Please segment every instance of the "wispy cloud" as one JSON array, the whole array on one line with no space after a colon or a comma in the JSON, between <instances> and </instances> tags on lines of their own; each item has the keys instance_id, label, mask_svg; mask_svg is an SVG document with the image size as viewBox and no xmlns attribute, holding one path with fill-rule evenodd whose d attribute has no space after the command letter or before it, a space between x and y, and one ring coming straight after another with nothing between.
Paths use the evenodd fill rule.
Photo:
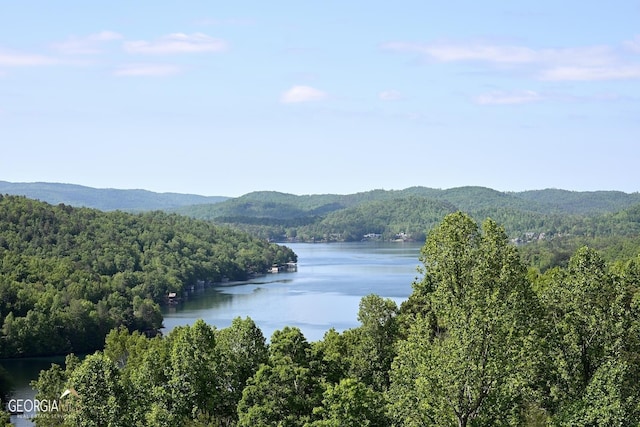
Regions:
<instances>
[{"instance_id":1,"label":"wispy cloud","mask_svg":"<svg viewBox=\"0 0 640 427\"><path fill-rule=\"evenodd\" d=\"M553 68L547 70L543 70L539 75L542 80L557 81L586 81L609 80L636 79L640 79L640 65L625 65L627 66L591 67L579 67L565 66Z\"/></svg>"},{"instance_id":2,"label":"wispy cloud","mask_svg":"<svg viewBox=\"0 0 640 427\"><path fill-rule=\"evenodd\" d=\"M402 99L402 95L399 91L395 90L386 90L379 93L378 96L379 99L385 101L393 101Z\"/></svg>"},{"instance_id":3,"label":"wispy cloud","mask_svg":"<svg viewBox=\"0 0 640 427\"><path fill-rule=\"evenodd\" d=\"M564 48L546 48L538 49L516 45L503 45L484 41L473 40L464 42L445 42L423 43L391 42L382 44L380 48L387 51L415 53L431 61L444 63L459 62L474 62L496 67L519 68L538 79L545 80L587 80L632 79L640 78L640 65L632 62L620 54L620 49L602 45ZM630 50L640 49L640 38L624 43Z\"/></svg>"},{"instance_id":4,"label":"wispy cloud","mask_svg":"<svg viewBox=\"0 0 640 427\"><path fill-rule=\"evenodd\" d=\"M228 46L224 40L214 38L202 33L197 33L189 35L182 33L173 33L153 41L131 41L125 42L123 46L125 51L132 54L151 54L155 55L176 54L190 53L219 52L226 50Z\"/></svg>"},{"instance_id":5,"label":"wispy cloud","mask_svg":"<svg viewBox=\"0 0 640 427\"><path fill-rule=\"evenodd\" d=\"M52 44L52 48L64 54L71 55L90 55L102 53L102 45L107 42L123 39L122 35L118 33L110 31L103 31L83 37L72 36L62 42Z\"/></svg>"},{"instance_id":6,"label":"wispy cloud","mask_svg":"<svg viewBox=\"0 0 640 427\"><path fill-rule=\"evenodd\" d=\"M637 35L633 40L629 40L624 42L624 46L631 51L636 53L640 53L640 35Z\"/></svg>"},{"instance_id":7,"label":"wispy cloud","mask_svg":"<svg viewBox=\"0 0 640 427\"><path fill-rule=\"evenodd\" d=\"M0 50L0 67L20 67L39 66L54 65L60 63L60 61L54 58L48 56L37 54L33 54Z\"/></svg>"},{"instance_id":8,"label":"wispy cloud","mask_svg":"<svg viewBox=\"0 0 640 427\"><path fill-rule=\"evenodd\" d=\"M255 20L250 18L230 18L226 19L208 18L204 18L196 21L195 22L196 25L209 26L250 26L255 24Z\"/></svg>"},{"instance_id":9,"label":"wispy cloud","mask_svg":"<svg viewBox=\"0 0 640 427\"><path fill-rule=\"evenodd\" d=\"M513 91L509 92L501 91L496 91L480 95L474 98L474 102L481 105L507 105L524 104L538 102L545 98L537 92L530 90L524 90L522 91Z\"/></svg>"},{"instance_id":10,"label":"wispy cloud","mask_svg":"<svg viewBox=\"0 0 640 427\"><path fill-rule=\"evenodd\" d=\"M323 100L327 98L327 94L322 91L309 86L297 85L292 87L286 91L281 95L281 103L300 103Z\"/></svg>"},{"instance_id":11,"label":"wispy cloud","mask_svg":"<svg viewBox=\"0 0 640 427\"><path fill-rule=\"evenodd\" d=\"M118 67L114 72L114 76L125 77L141 77L145 76L160 77L170 76L178 74L183 70L178 66L170 64L159 64L139 63L137 64L128 64Z\"/></svg>"}]
</instances>

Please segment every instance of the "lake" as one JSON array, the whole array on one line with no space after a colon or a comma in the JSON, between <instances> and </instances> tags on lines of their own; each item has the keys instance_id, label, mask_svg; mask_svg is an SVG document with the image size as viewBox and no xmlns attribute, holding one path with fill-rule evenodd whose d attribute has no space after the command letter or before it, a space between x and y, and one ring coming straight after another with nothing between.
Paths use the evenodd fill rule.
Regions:
<instances>
[{"instance_id":1,"label":"lake","mask_svg":"<svg viewBox=\"0 0 640 427\"><path fill-rule=\"evenodd\" d=\"M337 243L321 244L299 243L287 245L298 255L298 271L270 274L244 282L226 283L209 287L172 306L163 309L165 335L176 326L193 324L199 318L219 328L227 327L235 317L251 317L261 329L267 340L275 330L288 326L298 326L310 342L322 339L325 332L331 328L341 331L358 326L357 315L359 302L362 297L372 293L391 299L400 305L412 292L412 283L418 275L417 268L420 264L418 258L422 244L414 243L363 242L359 243ZM37 378L39 370L49 368L51 363L60 363L64 361L64 357L0 361L0 366L4 366L10 373L16 388L16 397L27 398L34 397L28 382ZM32 425L26 419L11 418L18 426Z\"/></svg>"},{"instance_id":2,"label":"lake","mask_svg":"<svg viewBox=\"0 0 640 427\"><path fill-rule=\"evenodd\" d=\"M210 287L175 306L163 310L165 333L180 325L189 325L201 318L209 324L222 328L230 325L233 318L250 316L268 339L275 330L288 326L298 326L309 341L321 340L326 331L332 327L339 331L358 326L357 318L358 306L361 298L372 293L394 300L399 304L409 296L412 290L411 284L417 276L418 258L421 244L413 243L364 242L360 243L339 243L317 244L305 243L287 244L298 256L298 272L270 274L245 282L229 283Z\"/></svg>"}]
</instances>

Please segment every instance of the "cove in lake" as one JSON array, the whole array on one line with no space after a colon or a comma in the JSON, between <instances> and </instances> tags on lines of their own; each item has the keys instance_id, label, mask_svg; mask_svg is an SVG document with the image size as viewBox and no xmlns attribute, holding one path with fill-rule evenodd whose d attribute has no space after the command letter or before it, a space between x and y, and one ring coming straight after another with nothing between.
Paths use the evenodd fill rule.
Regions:
<instances>
[{"instance_id":1,"label":"cove in lake","mask_svg":"<svg viewBox=\"0 0 640 427\"><path fill-rule=\"evenodd\" d=\"M164 324L163 334L168 334L175 326L190 325L200 318L219 329L229 326L234 317L251 317L261 329L267 340L275 330L288 326L299 327L309 342L322 339L326 331L333 327L339 332L358 326L357 315L359 303L362 297L372 293L394 300L398 305L412 293L412 284L418 275L417 268L420 264L418 257L422 243L397 243L363 242L317 244L305 243L287 244L298 256L298 272L270 274L248 281L211 286L193 295L176 305L163 308ZM63 364L64 357L0 361L10 374L14 383L17 398L32 398L34 393L29 385L29 381L36 379L41 369L48 369L51 363ZM28 420L11 417L18 427L32 425Z\"/></svg>"},{"instance_id":2,"label":"cove in lake","mask_svg":"<svg viewBox=\"0 0 640 427\"><path fill-rule=\"evenodd\" d=\"M412 292L412 284L418 275L419 254L422 243L397 243L363 242L359 243L333 243L323 244L301 243L287 245L298 255L298 272L271 274L245 282L216 285L205 289L174 306L168 307L163 310L165 334L176 326L189 325L200 319L219 328L228 327L234 317L251 317L261 329L265 337L269 338L273 332L286 326L295 326L301 329L308 341L314 341L322 339L326 331L333 327L339 332L358 326L357 315L359 303L362 297L372 293L391 299L400 305Z\"/></svg>"}]
</instances>

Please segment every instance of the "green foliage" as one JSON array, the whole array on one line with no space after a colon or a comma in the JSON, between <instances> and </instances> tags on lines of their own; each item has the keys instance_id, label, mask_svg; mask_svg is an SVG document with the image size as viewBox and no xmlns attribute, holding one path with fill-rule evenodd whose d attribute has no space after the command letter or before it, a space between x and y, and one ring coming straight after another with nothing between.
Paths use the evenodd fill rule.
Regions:
<instances>
[{"instance_id":1,"label":"green foliage","mask_svg":"<svg viewBox=\"0 0 640 427\"><path fill-rule=\"evenodd\" d=\"M580 192L555 189L547 189L543 190L538 190L524 191L513 195L531 202L541 203L550 207L555 210L575 214L588 214L612 212L625 209L640 203L640 193L629 194L617 191L602 191Z\"/></svg>"},{"instance_id":2,"label":"green foliage","mask_svg":"<svg viewBox=\"0 0 640 427\"><path fill-rule=\"evenodd\" d=\"M168 291L180 293L198 281L215 282L223 278L244 279L248 274L264 272L273 265L297 260L290 249L250 237L243 233L217 227L207 222L156 212L135 215L121 212L106 213L84 208L73 208L64 205L54 206L21 197L0 196L0 343L0 357L17 357L74 352L86 353L100 348L107 333L112 329L120 326L153 334L163 325L158 303L163 303Z\"/></svg>"},{"instance_id":3,"label":"green foliage","mask_svg":"<svg viewBox=\"0 0 640 427\"><path fill-rule=\"evenodd\" d=\"M322 406L314 408L314 415L320 419L309 424L308 427L372 427L377 426L381 427L389 425L389 421L386 417L383 393L376 392L357 380L347 377L334 386L329 384L323 395Z\"/></svg>"},{"instance_id":4,"label":"green foliage","mask_svg":"<svg viewBox=\"0 0 640 427\"><path fill-rule=\"evenodd\" d=\"M79 395L66 410L63 425L205 426L449 426L521 425L526 426L621 426L640 425L640 255L610 264L593 248L583 247L573 253L566 265L541 272L522 263L517 247L510 244L505 230L490 218L481 227L467 214L459 212L449 215L431 231L421 253L423 279L415 281L412 295L399 309L393 301L370 294L361 300L358 316L360 326L340 333L330 329L321 341L309 343L298 328L287 327L273 333L269 346L253 320L236 318L228 328L218 330L200 321L191 326L175 328L168 336L151 338L123 327L108 333L104 350L81 361L70 355L64 369L55 364L34 382L39 398L57 399L61 391L73 386ZM32 327L19 313L8 312L2 332L18 339L22 329ZM19 291L9 286L0 289L8 299L5 304L20 307ZM147 318L153 313L143 314L142 301L136 301L129 316ZM87 313L84 302L67 309L81 319ZM37 426L60 425L50 418L37 417Z\"/></svg>"},{"instance_id":5,"label":"green foliage","mask_svg":"<svg viewBox=\"0 0 640 427\"><path fill-rule=\"evenodd\" d=\"M546 354L549 359L546 380L549 385L547 407L557 414L556 419L557 425L637 425L639 413L637 404L640 394L636 379L640 368L638 361L638 314L632 302L638 286L638 276L634 274L635 263L629 263L616 273L608 269L604 261L595 250L583 246L572 257L566 270L553 270L542 276L541 281L546 283L540 293L545 305L545 324L548 325Z\"/></svg>"},{"instance_id":6,"label":"green foliage","mask_svg":"<svg viewBox=\"0 0 640 427\"><path fill-rule=\"evenodd\" d=\"M237 422L237 406L242 397L242 393L249 379L257 372L261 365L268 362L268 350L265 338L260 330L250 318L243 319L235 318L229 327L221 330L217 336L217 346L224 369L220 373L220 395L218 399L216 413L225 426Z\"/></svg>"},{"instance_id":7,"label":"green foliage","mask_svg":"<svg viewBox=\"0 0 640 427\"><path fill-rule=\"evenodd\" d=\"M459 425L516 424L520 423L521 404L526 398L526 379L529 367L528 359L531 355L527 344L536 302L525 276L525 271L514 248L508 244L505 232L491 220L485 221L481 233L470 217L461 213L447 215L440 226L432 231L423 250L425 280L419 292L425 292L435 319L435 325L428 316L418 317L416 323L410 330L407 340L399 345L398 354L391 371L392 384L389 394L396 422L400 424L420 425L426 422L441 425Z\"/></svg>"},{"instance_id":8,"label":"green foliage","mask_svg":"<svg viewBox=\"0 0 640 427\"><path fill-rule=\"evenodd\" d=\"M130 425L129 417L128 399L121 381L120 372L115 364L107 357L99 353L87 356L84 360L72 373L68 382L78 392L78 398L70 394L67 399L74 400L72 409L66 415L66 419L70 424L85 427Z\"/></svg>"},{"instance_id":9,"label":"green foliage","mask_svg":"<svg viewBox=\"0 0 640 427\"><path fill-rule=\"evenodd\" d=\"M394 345L398 337L398 327L396 318L398 311L396 303L389 299L384 299L374 294L362 298L359 308L358 319L361 323L361 327L344 332L348 344L349 366L350 376L357 379L370 387L374 390L380 392L387 390L389 386L389 371L393 360L396 354Z\"/></svg>"},{"instance_id":10,"label":"green foliage","mask_svg":"<svg viewBox=\"0 0 640 427\"><path fill-rule=\"evenodd\" d=\"M312 419L313 408L320 404L322 391L320 381L316 371L312 363L310 346L298 328L291 328L287 327L280 331L275 331L271 339L268 363L262 365L255 374L247 383L237 408L239 419L238 426L266 426L270 425L289 426L303 426Z\"/></svg>"}]
</instances>

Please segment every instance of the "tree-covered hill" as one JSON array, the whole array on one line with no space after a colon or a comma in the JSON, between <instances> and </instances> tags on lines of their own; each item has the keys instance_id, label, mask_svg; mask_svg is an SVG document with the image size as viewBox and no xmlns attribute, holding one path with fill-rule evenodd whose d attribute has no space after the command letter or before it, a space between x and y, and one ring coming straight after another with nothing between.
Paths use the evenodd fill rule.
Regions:
<instances>
[{"instance_id":1,"label":"tree-covered hill","mask_svg":"<svg viewBox=\"0 0 640 427\"><path fill-rule=\"evenodd\" d=\"M441 190L437 190L421 187L413 187L402 192L445 201L454 205L460 210L466 212L473 212L485 209L508 209L526 212L533 212L542 213L549 212L549 206L542 201L531 201L522 199L517 197L517 193L513 194L502 192L485 187L473 186L467 186Z\"/></svg>"},{"instance_id":2,"label":"tree-covered hill","mask_svg":"<svg viewBox=\"0 0 640 427\"><path fill-rule=\"evenodd\" d=\"M590 236L620 233L630 235L636 232L635 226L629 223L624 215L614 215L621 210L633 206L639 195L616 192L567 193L573 194L573 202L561 203L557 190L541 190L535 194L537 199L532 199L533 192L506 193L483 187L462 187L444 190L421 187L413 187L403 190L377 190L349 195L310 195L302 196L273 192L256 192L213 205L188 206L177 209L179 213L220 223L244 230L261 237L278 241L294 239L304 241L362 240L366 234L380 234L385 239L393 239L401 232L406 239L422 240L434 223L434 218L418 219L421 215L404 206L429 210L439 203L442 214L457 210L468 213L478 220L488 217L494 218L502 223L510 237L522 243L570 235Z\"/></svg>"},{"instance_id":3,"label":"tree-covered hill","mask_svg":"<svg viewBox=\"0 0 640 427\"><path fill-rule=\"evenodd\" d=\"M201 204L193 206L183 206L172 211L201 219L232 218L261 218L284 219L314 217L369 202L394 199L405 195L404 191L397 191L373 190L371 191L345 195L332 194L296 195L272 191L261 191L253 192L216 204Z\"/></svg>"},{"instance_id":4,"label":"tree-covered hill","mask_svg":"<svg viewBox=\"0 0 640 427\"><path fill-rule=\"evenodd\" d=\"M223 201L229 198L220 196L207 197L198 195L173 193L157 193L145 190L100 189L77 185L69 184L39 182L35 183L12 183L0 180L0 194L20 195L54 204L63 204L79 207L88 207L108 211L114 210L137 211L166 210L181 206L205 203L211 204Z\"/></svg>"},{"instance_id":5,"label":"tree-covered hill","mask_svg":"<svg viewBox=\"0 0 640 427\"><path fill-rule=\"evenodd\" d=\"M348 208L330 213L318 222L307 225L300 226L297 231L297 237L302 240L334 240L357 241L365 239L377 239L390 240L401 239L424 240L427 230L433 228L446 214L456 211L456 206L446 202L419 197L406 197L397 199L370 201Z\"/></svg>"},{"instance_id":6,"label":"tree-covered hill","mask_svg":"<svg viewBox=\"0 0 640 427\"><path fill-rule=\"evenodd\" d=\"M544 190L535 190L512 193L516 197L523 199L529 202L533 202L546 205L555 211L574 214L591 214L613 212L627 208L640 203L640 193L634 193L630 194L618 191L590 191L580 192L557 189L546 189Z\"/></svg>"},{"instance_id":7,"label":"tree-covered hill","mask_svg":"<svg viewBox=\"0 0 640 427\"><path fill-rule=\"evenodd\" d=\"M56 206L19 196L0 196L0 357L9 357L95 350L102 344L105 334L114 327L125 326L130 330L156 331L163 322L158 306L169 292L181 294L186 287L199 281L214 282L226 278L239 280L246 278L248 274L265 272L270 266L296 260L296 256L290 249L260 240L241 232L216 226L212 223L158 211L141 214L110 212L60 205Z\"/></svg>"}]
</instances>

